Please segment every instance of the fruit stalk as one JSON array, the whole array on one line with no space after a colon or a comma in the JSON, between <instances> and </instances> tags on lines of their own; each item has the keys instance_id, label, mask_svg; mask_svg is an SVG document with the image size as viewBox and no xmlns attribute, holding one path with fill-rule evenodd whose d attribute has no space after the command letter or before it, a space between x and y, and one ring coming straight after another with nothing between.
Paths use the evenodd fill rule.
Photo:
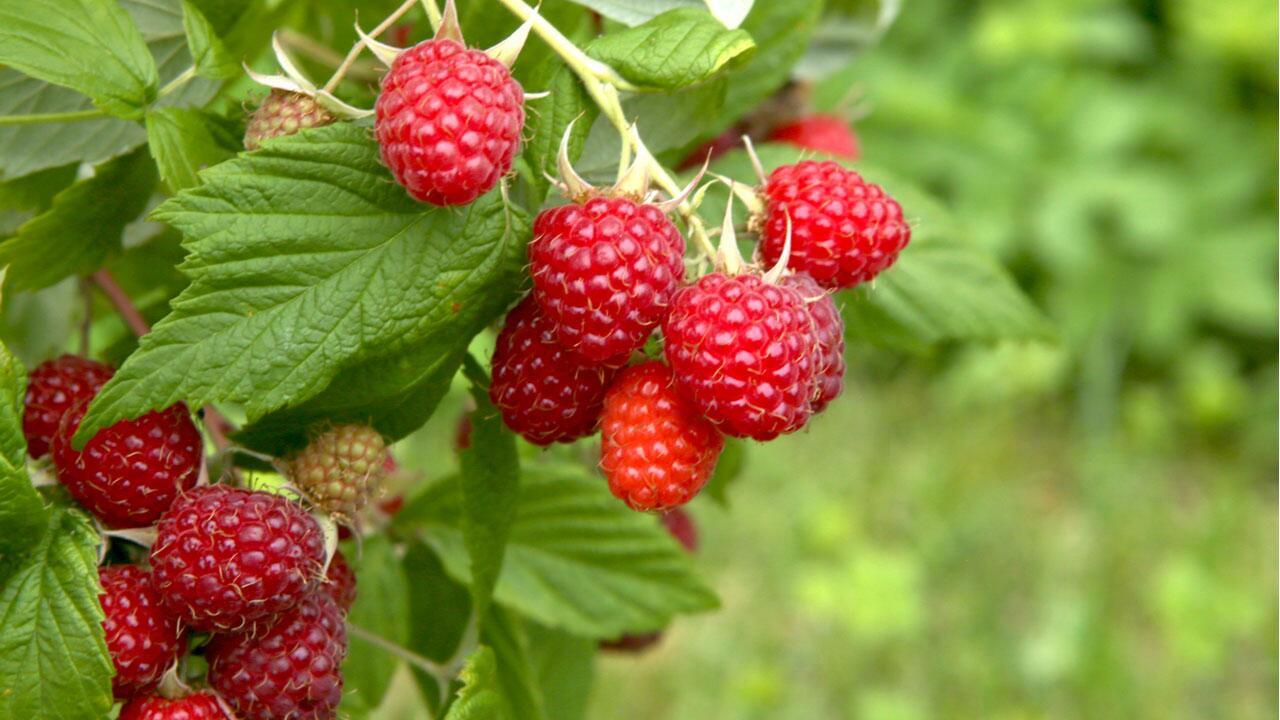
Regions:
<instances>
[{"instance_id":1,"label":"fruit stalk","mask_svg":"<svg viewBox=\"0 0 1280 720\"><path fill-rule=\"evenodd\" d=\"M361 38L355 44L323 87L323 91L331 93L340 83L365 46L365 39ZM375 38L388 29L421 0L406 0L398 8L367 34L370 39Z\"/></svg>"}]
</instances>

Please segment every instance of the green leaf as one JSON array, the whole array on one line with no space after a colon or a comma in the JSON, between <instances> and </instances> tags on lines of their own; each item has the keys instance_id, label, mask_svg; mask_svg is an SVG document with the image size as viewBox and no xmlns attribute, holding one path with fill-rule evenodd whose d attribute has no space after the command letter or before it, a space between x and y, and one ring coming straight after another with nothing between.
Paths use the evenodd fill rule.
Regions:
<instances>
[{"instance_id":1,"label":"green leaf","mask_svg":"<svg viewBox=\"0 0 1280 720\"><path fill-rule=\"evenodd\" d=\"M485 617L501 569L504 551L516 513L520 472L515 436L506 426L499 412L488 397L489 377L469 354L464 361L464 370L471 383L471 395L476 408L470 415L470 445L460 453L462 495L462 533L470 559L473 602L478 616Z\"/></svg>"},{"instance_id":2,"label":"green leaf","mask_svg":"<svg viewBox=\"0 0 1280 720\"><path fill-rule=\"evenodd\" d=\"M755 45L750 35L742 29L729 30L704 9L678 8L657 16L640 26L606 34L592 43L587 50L588 54L610 65L628 80L642 88L676 90L704 82L723 70L746 61L754 51Z\"/></svg>"},{"instance_id":3,"label":"green leaf","mask_svg":"<svg viewBox=\"0 0 1280 720\"><path fill-rule=\"evenodd\" d=\"M409 583L394 547L385 534L366 536L358 553L346 555L359 560L353 563L358 582L356 600L348 617L350 623L397 645L407 645L409 637ZM344 695L368 710L377 707L386 693L398 660L385 651L351 634L348 653L342 668L346 690Z\"/></svg>"},{"instance_id":4,"label":"green leaf","mask_svg":"<svg viewBox=\"0 0 1280 720\"><path fill-rule=\"evenodd\" d=\"M114 117L70 123L17 124L0 126L0 177L19 177L35 171L82 161L93 164L115 157L147 142L142 125ZM158 67L161 84L168 83L192 65L183 34L180 0L119 0L137 25ZM24 75L13 68L0 68L0 115L19 115L79 111L91 108L92 102L82 94ZM203 105L217 90L217 83L200 77L155 102L157 106Z\"/></svg>"},{"instance_id":5,"label":"green leaf","mask_svg":"<svg viewBox=\"0 0 1280 720\"><path fill-rule=\"evenodd\" d=\"M182 0L183 24L190 53L198 73L208 78L225 79L238 75L239 65L226 49L209 21L197 6L188 0Z\"/></svg>"},{"instance_id":6,"label":"green leaf","mask_svg":"<svg viewBox=\"0 0 1280 720\"><path fill-rule=\"evenodd\" d=\"M137 27L119 4L108 0L43 0L37 3L11 1L0 4L0 62L33 77L75 90L91 98L97 106L111 114L124 118L140 118L145 106L155 99L159 80L157 67Z\"/></svg>"},{"instance_id":7,"label":"green leaf","mask_svg":"<svg viewBox=\"0 0 1280 720\"><path fill-rule=\"evenodd\" d=\"M157 324L93 402L75 439L80 443L108 424L183 400L197 404L229 402L241 404L252 423L271 411L299 404L323 391L343 369L397 353L433 338L460 348L504 307L520 281L528 235L527 218L516 208L508 208L497 190L463 208L435 208L414 203L388 175L367 128L341 123L276 140L268 147L207 169L202 184L164 203L153 215L184 232L188 256L182 267L192 284L172 303L173 312Z\"/></svg>"},{"instance_id":8,"label":"green leaf","mask_svg":"<svg viewBox=\"0 0 1280 720\"><path fill-rule=\"evenodd\" d=\"M200 111L182 108L160 108L149 111L145 117L150 150L162 178L172 191L176 192L199 185L197 173L201 170L231 158L238 150L239 138L229 138L221 125Z\"/></svg>"},{"instance_id":9,"label":"green leaf","mask_svg":"<svg viewBox=\"0 0 1280 720\"><path fill-rule=\"evenodd\" d=\"M22 429L23 403L26 385L26 370L5 345L0 344L0 526L5 529L0 535L0 585L14 568L19 557L40 540L47 521L47 513L41 498L32 485L26 469L27 448Z\"/></svg>"},{"instance_id":10,"label":"green leaf","mask_svg":"<svg viewBox=\"0 0 1280 720\"><path fill-rule=\"evenodd\" d=\"M720 111L721 128L727 127L764 101L789 80L791 69L804 53L811 34L819 22L823 0L787 0L783 2L760 0L754 4L742 26L754 41L757 50L749 60L729 73L729 84L724 103Z\"/></svg>"},{"instance_id":11,"label":"green leaf","mask_svg":"<svg viewBox=\"0 0 1280 720\"><path fill-rule=\"evenodd\" d=\"M409 588L409 616L410 628L408 648L438 663L444 663L450 660L461 643L471 612L471 602L468 590L448 575L436 553L423 542L411 540L405 544L403 564L406 575L414 579ZM439 710L441 701L439 685L435 677L415 667L410 667L419 687L434 712Z\"/></svg>"},{"instance_id":12,"label":"green leaf","mask_svg":"<svg viewBox=\"0 0 1280 720\"><path fill-rule=\"evenodd\" d=\"M723 451L717 463L714 473L704 488L702 493L723 506L728 506L727 490L730 485L741 476L747 453L747 446L745 442L739 439L726 437Z\"/></svg>"},{"instance_id":13,"label":"green leaf","mask_svg":"<svg viewBox=\"0 0 1280 720\"><path fill-rule=\"evenodd\" d=\"M492 607L486 617L481 633L481 642L493 649L497 663L497 680L509 716L523 720L540 720L547 717L541 690L532 666L530 657L531 649L522 620L516 614L499 607Z\"/></svg>"},{"instance_id":14,"label":"green leaf","mask_svg":"<svg viewBox=\"0 0 1280 720\"><path fill-rule=\"evenodd\" d=\"M51 168L0 183L0 209L23 210L39 212L47 209L52 202L53 197L75 181L79 163L75 163Z\"/></svg>"},{"instance_id":15,"label":"green leaf","mask_svg":"<svg viewBox=\"0 0 1280 720\"><path fill-rule=\"evenodd\" d=\"M584 142L599 112L598 107L590 98L577 75L557 58L543 65L548 69L532 87L539 89L545 88L549 95L544 98L530 101L526 132L530 138L525 148L524 155L532 169L533 181L539 189L541 195L535 200L541 203L547 186L545 175L558 176L556 156L566 129L573 123L568 150L570 161L576 161L582 152Z\"/></svg>"},{"instance_id":16,"label":"green leaf","mask_svg":"<svg viewBox=\"0 0 1280 720\"><path fill-rule=\"evenodd\" d=\"M533 670L543 696L545 707L552 709L556 720L582 720L585 716L594 674L594 659L597 648L597 641L526 622L525 627Z\"/></svg>"},{"instance_id":17,"label":"green leaf","mask_svg":"<svg viewBox=\"0 0 1280 720\"><path fill-rule=\"evenodd\" d=\"M591 9L604 17L615 20L630 26L640 25L669 10L680 8L700 8L706 6L702 0L571 0L576 3Z\"/></svg>"},{"instance_id":18,"label":"green leaf","mask_svg":"<svg viewBox=\"0 0 1280 720\"><path fill-rule=\"evenodd\" d=\"M106 716L113 703L110 679L113 671L104 638L102 609L98 601L97 551L99 536L89 518L78 510L61 507L53 509L39 541L0 589L0 705L0 718L31 720L98 720Z\"/></svg>"},{"instance_id":19,"label":"green leaf","mask_svg":"<svg viewBox=\"0 0 1280 720\"><path fill-rule=\"evenodd\" d=\"M822 20L816 29L804 55L795 68L795 75L806 80L817 80L849 66L858 57L877 42L893 23L901 9L901 0L843 0L826 3Z\"/></svg>"},{"instance_id":20,"label":"green leaf","mask_svg":"<svg viewBox=\"0 0 1280 720\"><path fill-rule=\"evenodd\" d=\"M101 266L110 253L119 250L124 227L135 219L145 207L156 181L155 166L145 152L139 150L98 167L93 177L77 182L56 196L50 209L23 224L16 235L0 244L0 266L10 266L4 289L11 291L29 291L47 287L70 275L89 273Z\"/></svg>"},{"instance_id":21,"label":"green leaf","mask_svg":"<svg viewBox=\"0 0 1280 720\"><path fill-rule=\"evenodd\" d=\"M481 645L470 657L461 672L461 679L464 685L455 701L450 708L446 716L446 720L496 720L509 717L505 710L497 679L497 663L494 651Z\"/></svg>"},{"instance_id":22,"label":"green leaf","mask_svg":"<svg viewBox=\"0 0 1280 720\"><path fill-rule=\"evenodd\" d=\"M603 480L572 466L535 466L523 468L516 522L512 528L495 597L500 602L541 623L591 637L614 637L629 632L644 632L664 627L675 614L707 610L718 606L715 596L695 574L691 561L664 529L650 517L632 512L610 494ZM469 579L467 556L459 528L461 488L457 477L438 483L408 502L396 517L397 527L418 529L439 553L451 575L466 583Z\"/></svg>"}]
</instances>

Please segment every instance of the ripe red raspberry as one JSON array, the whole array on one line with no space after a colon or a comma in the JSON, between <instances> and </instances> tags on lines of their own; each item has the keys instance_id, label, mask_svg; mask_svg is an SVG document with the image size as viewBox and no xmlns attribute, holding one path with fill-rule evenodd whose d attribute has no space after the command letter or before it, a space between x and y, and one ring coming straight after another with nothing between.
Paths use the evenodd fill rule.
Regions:
<instances>
[{"instance_id":1,"label":"ripe red raspberry","mask_svg":"<svg viewBox=\"0 0 1280 720\"><path fill-rule=\"evenodd\" d=\"M122 699L152 689L185 648L186 642L180 630L177 618L162 606L160 595L153 586L150 573L137 565L117 565L99 568L99 578L102 588L99 597L105 616L103 623L107 645L116 673L112 680L113 695Z\"/></svg>"},{"instance_id":2,"label":"ripe red raspberry","mask_svg":"<svg viewBox=\"0 0 1280 720\"><path fill-rule=\"evenodd\" d=\"M584 359L593 362L625 361L629 353L642 347L667 310L671 295L684 277L684 240L673 223L657 207L622 197L593 196L580 203L573 203L545 210L536 217L529 252L535 297L544 314L552 320L559 342Z\"/></svg>"},{"instance_id":3,"label":"ripe red raspberry","mask_svg":"<svg viewBox=\"0 0 1280 720\"><path fill-rule=\"evenodd\" d=\"M278 614L297 604L320 579L325 555L323 535L318 523L298 505L281 496L218 484L194 489L181 496L158 523L157 538L150 555L154 582L168 608L191 626L199 630L232 631L249 627L252 623Z\"/></svg>"},{"instance_id":4,"label":"ripe red raspberry","mask_svg":"<svg viewBox=\"0 0 1280 720\"><path fill-rule=\"evenodd\" d=\"M244 145L247 150L257 150L264 141L277 137L294 134L304 129L332 124L337 118L317 102L315 98L305 94L273 88L248 121L244 138Z\"/></svg>"},{"instance_id":5,"label":"ripe red raspberry","mask_svg":"<svg viewBox=\"0 0 1280 720\"><path fill-rule=\"evenodd\" d=\"M375 131L383 161L414 199L437 205L464 205L493 188L510 169L519 145L524 120L523 91L506 66L478 50L468 49L453 40L440 38L425 41L401 53L383 77L377 102Z\"/></svg>"},{"instance_id":6,"label":"ripe red raspberry","mask_svg":"<svg viewBox=\"0 0 1280 720\"><path fill-rule=\"evenodd\" d=\"M553 323L545 317L532 297L528 297L508 314L504 327L498 337L492 361L492 379L489 392L492 401L501 411L506 425L534 444L547 445L557 442L568 442L595 432L605 392L616 371L614 367L584 364L555 341Z\"/></svg>"},{"instance_id":7,"label":"ripe red raspberry","mask_svg":"<svg viewBox=\"0 0 1280 720\"><path fill-rule=\"evenodd\" d=\"M343 681L339 666L346 653L347 643L342 611L327 594L316 591L264 629L254 632L215 635L206 650L209 682L229 703L240 720L316 720L333 718L341 698Z\"/></svg>"},{"instance_id":8,"label":"ripe red raspberry","mask_svg":"<svg viewBox=\"0 0 1280 720\"><path fill-rule=\"evenodd\" d=\"M78 452L72 447L71 441L89 404L84 400L64 414L61 427L52 444L52 452L59 480L74 498L111 528L151 526L172 504L181 492L194 486L198 478L204 443L185 404L174 405L162 411L150 412L134 420L123 420L99 432Z\"/></svg>"},{"instance_id":9,"label":"ripe red raspberry","mask_svg":"<svg viewBox=\"0 0 1280 720\"><path fill-rule=\"evenodd\" d=\"M28 452L32 458L40 458L48 452L64 413L78 402L90 400L115 372L110 366L86 358L70 355L64 355L55 359L43 362L30 372L24 401L23 432L28 444Z\"/></svg>"},{"instance_id":10,"label":"ripe red raspberry","mask_svg":"<svg viewBox=\"0 0 1280 720\"><path fill-rule=\"evenodd\" d=\"M834 115L815 114L802 117L773 129L768 136L767 140L787 143L801 148L840 157L851 162L859 157L859 146L857 138L847 121Z\"/></svg>"},{"instance_id":11,"label":"ripe red raspberry","mask_svg":"<svg viewBox=\"0 0 1280 720\"><path fill-rule=\"evenodd\" d=\"M326 574L325 582L322 587L329 596L344 612L349 611L355 600L357 592L357 582L355 573L346 560L341 551L337 551L332 558Z\"/></svg>"},{"instance_id":12,"label":"ripe red raspberry","mask_svg":"<svg viewBox=\"0 0 1280 720\"><path fill-rule=\"evenodd\" d=\"M678 382L701 412L725 434L764 441L801 428L809 417L815 370L813 365L814 323L800 295L793 288L772 284L753 274L731 276L718 272L703 276L694 284L680 289L673 298L670 313L663 325L665 354Z\"/></svg>"},{"instance_id":13,"label":"ripe red raspberry","mask_svg":"<svg viewBox=\"0 0 1280 720\"><path fill-rule=\"evenodd\" d=\"M723 446L723 437L677 389L671 369L659 362L652 361L625 369L608 389L601 418L602 452L600 465L614 495L637 511L665 510L688 502L699 492L712 473Z\"/></svg>"},{"instance_id":14,"label":"ripe red raspberry","mask_svg":"<svg viewBox=\"0 0 1280 720\"><path fill-rule=\"evenodd\" d=\"M759 248L768 264L776 263L784 247L789 215L791 223L791 243L790 268L808 273L821 285L828 288L848 288L869 280L891 266L910 239L910 228L904 220L901 206L876 185L865 181L858 173L831 162L805 161L775 169L764 186L766 201Z\"/></svg>"},{"instance_id":15,"label":"ripe red raspberry","mask_svg":"<svg viewBox=\"0 0 1280 720\"><path fill-rule=\"evenodd\" d=\"M812 398L812 412L816 414L822 412L830 402L842 393L845 368L844 351L845 347L843 318L830 295L805 273L795 273L784 278L781 284L794 288L803 298L814 322L816 344L814 349L815 389Z\"/></svg>"},{"instance_id":16,"label":"ripe red raspberry","mask_svg":"<svg viewBox=\"0 0 1280 720\"><path fill-rule=\"evenodd\" d=\"M681 508L672 508L661 515L661 521L671 535L677 539L687 552L694 553L698 546L698 535L696 526L691 516Z\"/></svg>"},{"instance_id":17,"label":"ripe red raspberry","mask_svg":"<svg viewBox=\"0 0 1280 720\"><path fill-rule=\"evenodd\" d=\"M177 699L169 699L155 695L137 695L123 706L117 720L233 720L217 695L208 691L198 691Z\"/></svg>"},{"instance_id":18,"label":"ripe red raspberry","mask_svg":"<svg viewBox=\"0 0 1280 720\"><path fill-rule=\"evenodd\" d=\"M387 452L385 441L378 431L368 425L344 424L329 429L314 437L307 447L284 462L286 476L321 508L328 512L349 520L354 518L365 505L384 477Z\"/></svg>"}]
</instances>

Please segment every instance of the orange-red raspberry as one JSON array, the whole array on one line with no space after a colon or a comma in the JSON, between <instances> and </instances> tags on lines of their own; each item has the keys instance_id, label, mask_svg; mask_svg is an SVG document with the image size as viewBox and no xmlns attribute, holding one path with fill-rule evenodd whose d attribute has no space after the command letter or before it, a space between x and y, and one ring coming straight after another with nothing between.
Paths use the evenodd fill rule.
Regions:
<instances>
[{"instance_id":1,"label":"orange-red raspberry","mask_svg":"<svg viewBox=\"0 0 1280 720\"><path fill-rule=\"evenodd\" d=\"M314 592L265 628L249 632L215 635L206 650L210 684L231 706L240 720L331 720L342 697L343 679L339 668L348 648L343 613L326 593Z\"/></svg>"},{"instance_id":2,"label":"orange-red raspberry","mask_svg":"<svg viewBox=\"0 0 1280 720\"><path fill-rule=\"evenodd\" d=\"M31 458L39 458L48 453L63 415L79 402L90 400L112 376L114 371L110 366L86 358L70 355L64 355L39 364L29 374L24 403L23 431Z\"/></svg>"},{"instance_id":3,"label":"orange-red raspberry","mask_svg":"<svg viewBox=\"0 0 1280 720\"><path fill-rule=\"evenodd\" d=\"M184 648L186 643L177 619L164 607L147 571L137 565L119 565L99 568L99 578L102 589L99 596L104 613L104 627L107 647L115 669L112 685L114 697L122 699L153 689Z\"/></svg>"},{"instance_id":4,"label":"orange-red raspberry","mask_svg":"<svg viewBox=\"0 0 1280 720\"><path fill-rule=\"evenodd\" d=\"M376 135L383 160L397 180L417 200L437 205L464 205L493 188L510 169L519 146L524 119L523 90L504 65L479 50L469 49L450 39L429 39L401 53L383 77L376 105Z\"/></svg>"},{"instance_id":5,"label":"orange-red raspberry","mask_svg":"<svg viewBox=\"0 0 1280 720\"><path fill-rule=\"evenodd\" d=\"M529 252L535 297L545 315L552 320L559 342L589 362L624 361L631 352L641 348L664 316L672 293L684 277L684 240L673 223L657 207L622 197L593 196L583 201L543 210L535 220Z\"/></svg>"},{"instance_id":6,"label":"orange-red raspberry","mask_svg":"<svg viewBox=\"0 0 1280 720\"><path fill-rule=\"evenodd\" d=\"M766 204L762 224L760 249L765 261L772 265L780 258L786 238L790 218L791 243L790 268L808 273L821 285L828 288L848 288L870 280L893 264L910 239L911 231L904 219L901 206L877 185L865 181L858 173L831 162L805 161L775 169L764 186Z\"/></svg>"},{"instance_id":7,"label":"orange-red raspberry","mask_svg":"<svg viewBox=\"0 0 1280 720\"><path fill-rule=\"evenodd\" d=\"M816 114L802 117L772 129L767 139L771 141L787 143L804 149L835 156L851 161L858 159L860 152L857 138L847 121L837 116L825 114Z\"/></svg>"},{"instance_id":8,"label":"orange-red raspberry","mask_svg":"<svg viewBox=\"0 0 1280 720\"><path fill-rule=\"evenodd\" d=\"M569 442L595 432L606 389L617 371L615 367L584 363L557 342L552 322L543 314L532 297L527 297L508 314L504 327L498 337L492 361L492 377L489 392L492 401L500 410L507 426L534 444L547 445L557 442Z\"/></svg>"},{"instance_id":9,"label":"orange-red raspberry","mask_svg":"<svg viewBox=\"0 0 1280 720\"><path fill-rule=\"evenodd\" d=\"M221 485L199 487L183 494L160 520L150 557L154 583L168 608L195 629L237 632L281 613L298 603L320 580L325 555L323 534L318 523L301 507L282 496Z\"/></svg>"},{"instance_id":10,"label":"orange-red raspberry","mask_svg":"<svg viewBox=\"0 0 1280 720\"><path fill-rule=\"evenodd\" d=\"M180 698L170 699L155 695L139 695L125 703L117 720L233 720L217 695L209 691L197 691Z\"/></svg>"},{"instance_id":11,"label":"orange-red raspberry","mask_svg":"<svg viewBox=\"0 0 1280 720\"><path fill-rule=\"evenodd\" d=\"M602 443L601 466L613 494L636 510L646 511L670 509L688 502L699 492L711 475L723 447L723 437L679 391L670 368L659 362L651 361L625 369L608 390L601 419Z\"/></svg>"},{"instance_id":12,"label":"orange-red raspberry","mask_svg":"<svg viewBox=\"0 0 1280 720\"><path fill-rule=\"evenodd\" d=\"M811 398L815 373L813 354L816 341L812 318L799 293L789 287L772 284L753 274L731 276L718 272L703 276L694 284L677 290L663 328L665 354L677 381L704 416L727 435L764 441L803 427L811 413Z\"/></svg>"},{"instance_id":13,"label":"orange-red raspberry","mask_svg":"<svg viewBox=\"0 0 1280 720\"><path fill-rule=\"evenodd\" d=\"M194 486L198 478L204 443L185 404L174 405L162 411L150 412L134 420L120 421L99 432L79 452L73 448L71 441L90 402L83 400L64 414L61 426L53 441L52 452L58 478L74 498L110 527L115 529L153 525L183 491Z\"/></svg>"},{"instance_id":14,"label":"orange-red raspberry","mask_svg":"<svg viewBox=\"0 0 1280 720\"><path fill-rule=\"evenodd\" d=\"M830 402L841 394L846 366L844 356L845 347L843 318L830 295L805 273L796 273L785 277L781 283L797 290L803 298L814 322L816 344L814 350L815 379L812 400L812 410L814 414L822 412Z\"/></svg>"}]
</instances>

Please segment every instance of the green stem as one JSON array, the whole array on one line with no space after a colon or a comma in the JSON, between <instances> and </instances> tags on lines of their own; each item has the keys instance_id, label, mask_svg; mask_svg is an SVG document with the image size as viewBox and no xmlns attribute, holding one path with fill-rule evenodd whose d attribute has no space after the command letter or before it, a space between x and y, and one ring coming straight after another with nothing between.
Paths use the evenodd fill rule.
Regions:
<instances>
[{"instance_id":1,"label":"green stem","mask_svg":"<svg viewBox=\"0 0 1280 720\"><path fill-rule=\"evenodd\" d=\"M0 116L0 125L11 125L34 124L64 122L77 122L102 118L107 116L104 111L95 108L86 110L51 113Z\"/></svg>"},{"instance_id":2,"label":"green stem","mask_svg":"<svg viewBox=\"0 0 1280 720\"><path fill-rule=\"evenodd\" d=\"M194 65L189 67L163 87L158 94L158 98L162 98L179 89L192 79L196 77L197 70Z\"/></svg>"},{"instance_id":3,"label":"green stem","mask_svg":"<svg viewBox=\"0 0 1280 720\"><path fill-rule=\"evenodd\" d=\"M589 56L549 22L539 15L535 16L535 10L522 0L498 0L523 22L533 17L532 30L552 48L580 78L589 94L602 113L621 134L624 145L632 141L637 154L652 157L637 134L631 133L618 94L619 90L636 90L635 86L627 81L612 67ZM687 202L682 202L677 208L688 226L692 237L707 254L714 255L715 249L707 236L704 224L694 208ZM650 163L650 175L656 184L673 197L682 191L676 180L655 160Z\"/></svg>"},{"instance_id":4,"label":"green stem","mask_svg":"<svg viewBox=\"0 0 1280 720\"><path fill-rule=\"evenodd\" d=\"M360 39L354 45L335 72L326 83L323 88L324 92L333 93L366 45L364 39ZM382 33L388 29L419 2L419 0L406 0L390 15L368 33L368 37L376 39Z\"/></svg>"}]
</instances>

